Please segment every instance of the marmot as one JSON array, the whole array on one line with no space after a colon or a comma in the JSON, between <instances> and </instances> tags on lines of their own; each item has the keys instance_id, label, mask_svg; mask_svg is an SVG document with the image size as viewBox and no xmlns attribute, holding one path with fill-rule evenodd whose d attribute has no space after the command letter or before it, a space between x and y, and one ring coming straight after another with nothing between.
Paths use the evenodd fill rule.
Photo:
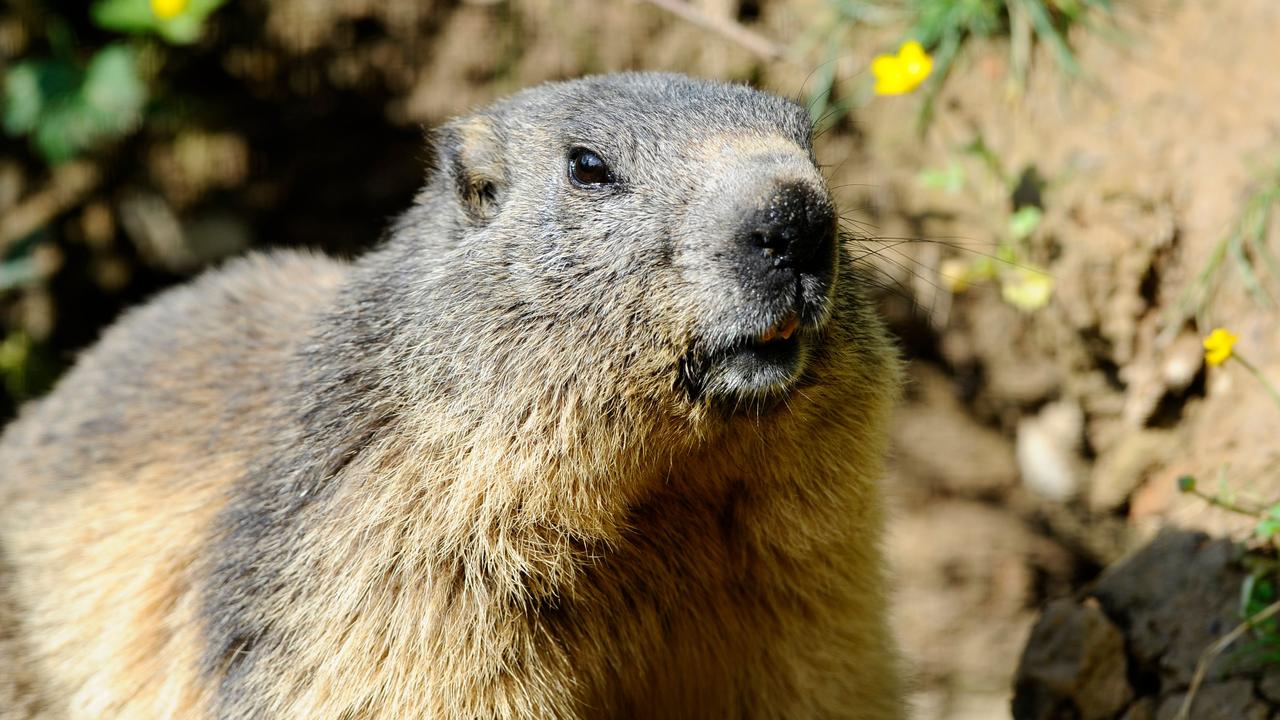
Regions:
<instances>
[{"instance_id":1,"label":"marmot","mask_svg":"<svg viewBox=\"0 0 1280 720\"><path fill-rule=\"evenodd\" d=\"M286 251L250 256L161 295L118 321L44 400L26 408L0 444L0 568L13 622L6 644L21 706L54 718L900 718L904 714L899 663L887 621L878 477L900 364L839 236L831 194L814 160L806 108L748 87L664 74L620 74L541 85L448 124L435 135L435 164L425 188L378 248L352 263Z\"/></svg>"}]
</instances>

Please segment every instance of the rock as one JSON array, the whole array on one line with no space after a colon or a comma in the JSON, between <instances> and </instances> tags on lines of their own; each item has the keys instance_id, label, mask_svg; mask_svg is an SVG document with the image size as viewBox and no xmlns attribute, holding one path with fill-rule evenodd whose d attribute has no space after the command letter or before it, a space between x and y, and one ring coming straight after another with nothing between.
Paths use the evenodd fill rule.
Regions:
<instances>
[{"instance_id":1,"label":"rock","mask_svg":"<svg viewBox=\"0 0 1280 720\"><path fill-rule=\"evenodd\" d=\"M1131 704L1122 716L1120 720L1155 720L1156 715L1157 703L1155 698L1147 697L1138 700Z\"/></svg>"},{"instance_id":2,"label":"rock","mask_svg":"<svg viewBox=\"0 0 1280 720\"><path fill-rule=\"evenodd\" d=\"M1089 487L1088 502L1090 510L1096 513L1110 513L1120 508L1144 480L1147 474L1162 462L1173 442L1172 434L1167 431L1141 429L1128 432L1107 452L1098 459L1092 470Z\"/></svg>"},{"instance_id":3,"label":"rock","mask_svg":"<svg viewBox=\"0 0 1280 720\"><path fill-rule=\"evenodd\" d=\"M1130 657L1141 667L1158 674L1164 688L1186 687L1190 682L1197 662L1206 648L1237 625L1240 587L1246 573L1237 563L1238 552L1233 543L1225 539L1211 540L1207 535L1182 531L1165 531L1138 553L1105 572L1092 593L1111 617L1120 618L1126 632Z\"/></svg>"},{"instance_id":4,"label":"rock","mask_svg":"<svg viewBox=\"0 0 1280 720\"><path fill-rule=\"evenodd\" d=\"M1066 598L1050 604L1034 629L1019 668L1013 705L1014 717L1020 720L1047 720L1062 716L1077 716L1084 720L1100 720L1114 717L1127 706L1135 693L1128 683L1123 633L1104 615L1096 601L1086 600L1083 604Z\"/></svg>"},{"instance_id":5,"label":"rock","mask_svg":"<svg viewBox=\"0 0 1280 720\"><path fill-rule=\"evenodd\" d=\"M1046 406L1036 417L1020 420L1017 431L1016 456L1023 483L1036 494L1061 503L1078 495L1081 473L1079 451L1083 430L1084 416L1079 406L1070 402L1058 402Z\"/></svg>"},{"instance_id":6,"label":"rock","mask_svg":"<svg viewBox=\"0 0 1280 720\"><path fill-rule=\"evenodd\" d=\"M1161 376L1168 390L1175 392L1181 392L1191 385L1204 364L1204 350L1202 346L1202 338L1192 332L1182 332L1164 353L1161 369Z\"/></svg>"},{"instance_id":7,"label":"rock","mask_svg":"<svg viewBox=\"0 0 1280 720\"><path fill-rule=\"evenodd\" d=\"M1188 531L1166 530L1139 552L1108 569L1094 585L1075 598L1050 604L1034 627L1017 674L1014 716L1020 720L1048 720L1067 717L1131 720L1174 720L1204 650L1237 626L1240 585L1247 572L1239 562L1239 550L1230 541ZM1253 720L1280 716L1280 668L1224 661L1233 651L1229 647L1209 669L1207 680L1196 695L1192 720Z\"/></svg>"},{"instance_id":8,"label":"rock","mask_svg":"<svg viewBox=\"0 0 1280 720\"><path fill-rule=\"evenodd\" d=\"M1280 668L1276 668L1273 672L1268 673L1259 684L1259 692L1270 702L1280 705Z\"/></svg>"},{"instance_id":9,"label":"rock","mask_svg":"<svg viewBox=\"0 0 1280 720\"><path fill-rule=\"evenodd\" d=\"M1201 686L1194 698L1188 717L1194 720L1267 720L1271 715L1272 709L1262 700L1255 695L1252 682L1245 680L1234 680L1229 682L1207 683ZM1156 720L1178 720L1180 709L1185 699L1185 692L1178 692L1170 695L1161 701L1156 716Z\"/></svg>"}]
</instances>

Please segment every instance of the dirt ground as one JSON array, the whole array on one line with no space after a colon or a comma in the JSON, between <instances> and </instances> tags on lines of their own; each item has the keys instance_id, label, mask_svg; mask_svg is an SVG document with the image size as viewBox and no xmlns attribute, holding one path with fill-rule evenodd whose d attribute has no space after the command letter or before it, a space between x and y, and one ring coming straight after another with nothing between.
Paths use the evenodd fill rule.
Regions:
<instances>
[{"instance_id":1,"label":"dirt ground","mask_svg":"<svg viewBox=\"0 0 1280 720\"><path fill-rule=\"evenodd\" d=\"M926 132L917 130L920 95L875 99L865 92L869 60L894 45L902 29L891 25L855 33L839 50L838 87L857 107L818 140L818 152L860 246L884 277L883 305L912 363L909 395L896 421L893 469L886 482L896 510L888 546L898 579L896 621L917 675L918 718L972 720L1009 717L1015 667L1043 605L1073 594L1169 524L1239 537L1250 524L1176 492L1177 477L1218 478L1261 499L1280 499L1280 412L1238 364L1205 369L1199 339L1214 326L1228 326L1259 370L1280 381L1280 346L1275 311L1252 296L1229 261L1219 273L1220 287L1193 318L1178 313L1178 304L1280 157L1280 85L1269 77L1280 64L1280 5L1272 0L1133 0L1069 36L1083 72L1069 77L1039 46L1023 87L1011 83L1007 42L974 42L959 56ZM536 81L611 70L663 69L752 82L802 99L813 84L815 60L766 62L739 46L644 3L625 0L428 1L256 0L221 9L209 38L176 61L165 77L189 98L180 113L153 123L117 150L96 157L107 178L56 218L51 244L60 260L48 283L17 290L4 299L6 328L24 327L63 363L125 305L247 246L306 245L343 253L365 248L416 189L426 157L419 128ZM1039 310L1018 310L990 280L959 288L946 270L995 254L1014 210L1031 205L1044 213L1015 262L1046 268L1053 294ZM698 8L795 47L827 17L821 0L701 0ZM0 212L45 182L11 139L0 162ZM0 20L0 49L21 50L12 18ZM923 179L940 170L957 179L944 188Z\"/></svg>"},{"instance_id":2,"label":"dirt ground","mask_svg":"<svg viewBox=\"0 0 1280 720\"><path fill-rule=\"evenodd\" d=\"M923 717L1000 718L1008 714L1009 677L1038 606L1140 545L1167 524L1241 535L1251 523L1176 492L1179 475L1214 478L1224 469L1229 487L1263 499L1280 497L1280 411L1240 367L1203 368L1199 338L1220 324L1240 334L1240 346L1269 377L1280 377L1275 311L1259 306L1231 271L1198 322L1179 323L1176 304L1240 215L1249 196L1280 156L1280 85L1257 82L1257 69L1280 61L1271 31L1280 25L1280 6L1262 1L1234 3L1229 13L1211 3L1143 3L1118 6L1114 31L1073 36L1088 82L1067 82L1045 61L1032 72L1025 95L1010 102L1001 81L1006 72L1001 47L975 53L947 85L935 127L921 142L884 102L862 113L868 160L845 181L872 184L850 203L874 208L878 231L885 236L991 239L992 215L1004 210L979 193L947 193L920 188L918 170L944 164L977 136L1013 173L1031 169L1043 180L1044 221L1033 236L1034 250L1053 276L1054 296L1046 308L1028 315L1012 308L990 286L951 297L936 274L940 253L927 243L901 246L930 284L896 271L918 304L911 333L931 340L915 363L916 386L898 424L898 476L890 481L903 500L891 548L901 570L900 627L921 672Z\"/></svg>"}]
</instances>

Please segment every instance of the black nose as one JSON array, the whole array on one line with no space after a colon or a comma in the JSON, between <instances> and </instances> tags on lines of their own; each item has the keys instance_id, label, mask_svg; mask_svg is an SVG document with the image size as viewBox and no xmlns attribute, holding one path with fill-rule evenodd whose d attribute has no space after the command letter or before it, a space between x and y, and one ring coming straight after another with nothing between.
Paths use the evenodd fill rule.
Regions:
<instances>
[{"instance_id":1,"label":"black nose","mask_svg":"<svg viewBox=\"0 0 1280 720\"><path fill-rule=\"evenodd\" d=\"M795 183L789 183L779 187L765 206L753 212L742 225L739 235L745 243L773 261L774 266L787 267L800 271L817 269L830 263L835 227L834 209L825 195L806 185Z\"/></svg>"}]
</instances>

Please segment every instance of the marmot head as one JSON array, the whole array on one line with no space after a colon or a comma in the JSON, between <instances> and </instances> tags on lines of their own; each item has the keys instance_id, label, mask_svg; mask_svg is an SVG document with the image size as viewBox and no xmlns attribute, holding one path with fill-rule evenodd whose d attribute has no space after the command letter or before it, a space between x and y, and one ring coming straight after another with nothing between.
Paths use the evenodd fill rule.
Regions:
<instances>
[{"instance_id":1,"label":"marmot head","mask_svg":"<svg viewBox=\"0 0 1280 720\"><path fill-rule=\"evenodd\" d=\"M436 135L436 170L415 219L402 223L400 230L429 222L450 238L429 262L471 267L469 279L448 282L486 287L453 301L465 306L485 292L485 308L470 307L496 332L522 337L488 354L527 352L526 380L541 383L544 366L565 374L610 373L616 396L640 396L693 406L752 407L769 398L783 397L814 367L836 306L839 260L834 204L812 154L810 121L806 109L792 101L745 87L667 74L619 74L549 84L527 90L446 125ZM428 222L429 213L449 218Z\"/></svg>"}]
</instances>

